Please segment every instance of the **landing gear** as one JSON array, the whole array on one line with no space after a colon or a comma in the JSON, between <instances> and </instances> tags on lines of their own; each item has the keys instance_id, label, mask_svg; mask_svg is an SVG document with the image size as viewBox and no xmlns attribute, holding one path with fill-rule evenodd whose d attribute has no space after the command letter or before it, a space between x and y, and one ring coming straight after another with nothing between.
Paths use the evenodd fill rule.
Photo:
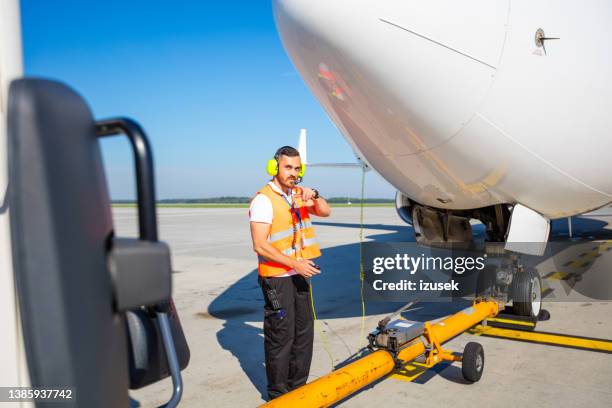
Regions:
<instances>
[{"instance_id":1,"label":"landing gear","mask_svg":"<svg viewBox=\"0 0 612 408\"><path fill-rule=\"evenodd\" d=\"M531 269L524 269L516 272L513 278L510 290L510 296L513 302L513 309L514 313L520 316L527 316L533 318L537 318L540 314L542 302L542 285L540 276L536 272Z\"/></svg>"},{"instance_id":2,"label":"landing gear","mask_svg":"<svg viewBox=\"0 0 612 408\"><path fill-rule=\"evenodd\" d=\"M465 380L472 383L479 381L482 375L484 368L484 351L482 345L476 342L468 342L465 347L462 358L462 374Z\"/></svg>"},{"instance_id":3,"label":"landing gear","mask_svg":"<svg viewBox=\"0 0 612 408\"><path fill-rule=\"evenodd\" d=\"M510 253L503 248L502 244L488 243L485 248L490 261L499 259L498 263L494 262L479 273L476 285L476 296L493 298L507 303L512 302L512 312L506 312L519 316L537 320L547 320L549 314L542 309L542 281L538 273L533 267L524 265L521 261L520 254Z\"/></svg>"}]
</instances>

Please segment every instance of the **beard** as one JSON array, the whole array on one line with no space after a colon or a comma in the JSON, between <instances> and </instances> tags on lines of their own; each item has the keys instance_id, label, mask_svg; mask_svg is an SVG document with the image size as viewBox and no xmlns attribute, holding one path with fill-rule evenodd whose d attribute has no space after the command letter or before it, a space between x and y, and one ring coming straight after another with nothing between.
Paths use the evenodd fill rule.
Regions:
<instances>
[{"instance_id":1,"label":"beard","mask_svg":"<svg viewBox=\"0 0 612 408\"><path fill-rule=\"evenodd\" d=\"M296 184L297 180L296 178L292 178L288 177L284 179L279 179L279 183L284 187L288 189L291 189L295 187L297 183Z\"/></svg>"}]
</instances>

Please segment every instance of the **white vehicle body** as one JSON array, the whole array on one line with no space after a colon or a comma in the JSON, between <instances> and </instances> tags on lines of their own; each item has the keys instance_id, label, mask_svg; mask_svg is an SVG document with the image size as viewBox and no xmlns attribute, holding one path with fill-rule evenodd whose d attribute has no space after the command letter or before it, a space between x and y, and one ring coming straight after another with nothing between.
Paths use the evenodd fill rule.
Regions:
<instances>
[{"instance_id":1,"label":"white vehicle body","mask_svg":"<svg viewBox=\"0 0 612 408\"><path fill-rule=\"evenodd\" d=\"M7 191L8 183L6 124L6 114L8 94L8 88L10 81L23 75L21 35L19 11L19 2L9 0L0 0L0 311L0 368L0 384L15 386L28 386L29 382L22 335L20 327L12 262ZM22 403L21 406L31 406L31 403Z\"/></svg>"},{"instance_id":2,"label":"white vehicle body","mask_svg":"<svg viewBox=\"0 0 612 408\"><path fill-rule=\"evenodd\" d=\"M443 210L466 210L501 204L521 204L549 219L581 214L612 202L612 76L612 54L606 42L612 35L612 3L604 0L593 1L587 5L570 1L476 0L458 2L450 0L412 1L370 0L274 0L276 22L283 44L298 72L353 149L399 191L417 203ZM542 45L535 42L538 29L546 35Z\"/></svg>"}]
</instances>

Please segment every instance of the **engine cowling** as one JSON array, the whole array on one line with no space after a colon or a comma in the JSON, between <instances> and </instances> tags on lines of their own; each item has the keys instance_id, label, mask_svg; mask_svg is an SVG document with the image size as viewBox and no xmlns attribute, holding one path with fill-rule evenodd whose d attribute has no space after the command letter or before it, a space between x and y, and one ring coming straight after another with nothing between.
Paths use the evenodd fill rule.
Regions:
<instances>
[{"instance_id":1,"label":"engine cowling","mask_svg":"<svg viewBox=\"0 0 612 408\"><path fill-rule=\"evenodd\" d=\"M395 207L398 214L401 219L408 224L413 225L412 213L413 203L408 197L401 192L397 191L395 199Z\"/></svg>"}]
</instances>

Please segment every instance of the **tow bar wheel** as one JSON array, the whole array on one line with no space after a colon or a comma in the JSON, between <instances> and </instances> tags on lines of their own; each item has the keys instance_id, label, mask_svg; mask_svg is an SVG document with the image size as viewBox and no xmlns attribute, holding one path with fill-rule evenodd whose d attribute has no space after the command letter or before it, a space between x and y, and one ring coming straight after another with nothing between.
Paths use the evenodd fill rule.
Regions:
<instances>
[{"instance_id":1,"label":"tow bar wheel","mask_svg":"<svg viewBox=\"0 0 612 408\"><path fill-rule=\"evenodd\" d=\"M472 383L479 381L482 375L484 367L484 351L482 345L476 342L468 342L465 347L462 358L462 373L465 380Z\"/></svg>"}]
</instances>

